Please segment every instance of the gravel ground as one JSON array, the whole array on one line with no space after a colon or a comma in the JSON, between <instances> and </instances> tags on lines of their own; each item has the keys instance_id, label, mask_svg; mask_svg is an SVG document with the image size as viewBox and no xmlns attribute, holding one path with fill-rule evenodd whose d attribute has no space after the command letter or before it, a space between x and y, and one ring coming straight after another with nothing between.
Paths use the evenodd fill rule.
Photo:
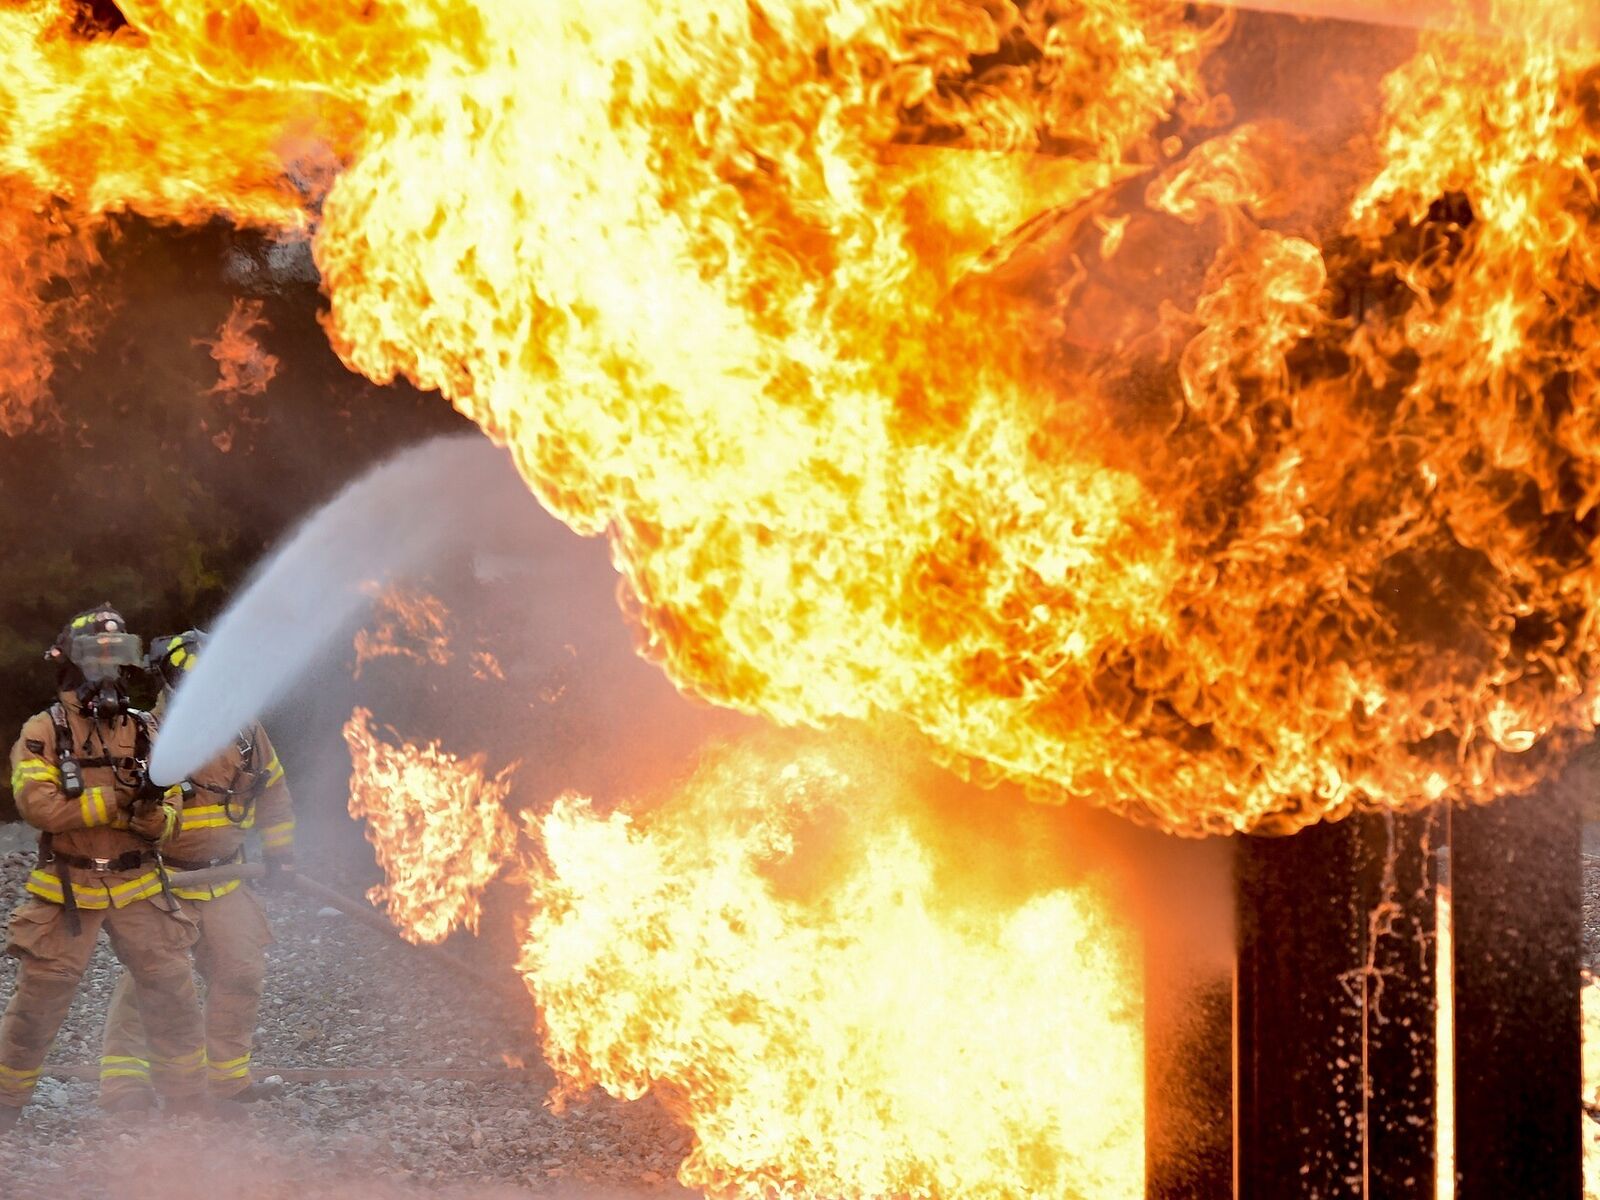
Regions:
<instances>
[{"instance_id":1,"label":"gravel ground","mask_svg":"<svg viewBox=\"0 0 1600 1200\"><path fill-rule=\"evenodd\" d=\"M536 1050L531 1004L511 991L504 998L347 917L321 913L321 903L290 893L266 897L276 934L256 1043L256 1062L266 1067L497 1068L519 1060L530 1064L530 1076L510 1083L400 1080L285 1084L279 1095L255 1105L242 1127L222 1130L214 1122L112 1119L98 1112L92 1083L45 1080L15 1137L0 1140L0 1196L68 1196L111 1192L127 1198L262 1200L279 1197L548 1196L686 1195L673 1180L689 1139L651 1100L626 1105L602 1096L557 1116L544 1105L552 1081ZM99 1031L117 965L103 939L49 1061L55 1064L97 1064ZM0 826L0 912L10 911L34 858L20 826ZM16 965L0 959L0 1004L11 996Z\"/></svg>"}]
</instances>

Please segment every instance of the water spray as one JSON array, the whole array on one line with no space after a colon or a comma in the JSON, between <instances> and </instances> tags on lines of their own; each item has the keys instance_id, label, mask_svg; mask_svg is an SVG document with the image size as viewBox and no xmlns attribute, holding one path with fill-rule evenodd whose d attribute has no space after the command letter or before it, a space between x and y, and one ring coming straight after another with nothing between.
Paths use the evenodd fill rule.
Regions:
<instances>
[{"instance_id":1,"label":"water spray","mask_svg":"<svg viewBox=\"0 0 1600 1200\"><path fill-rule=\"evenodd\" d=\"M480 435L439 438L403 452L356 481L306 521L292 537L258 567L244 589L217 622L205 654L176 691L153 752L150 772L159 783L170 784L194 772L313 670L342 638L348 638L371 604L371 585L427 569L445 554L483 537L510 513L537 507L505 452Z\"/></svg>"}]
</instances>

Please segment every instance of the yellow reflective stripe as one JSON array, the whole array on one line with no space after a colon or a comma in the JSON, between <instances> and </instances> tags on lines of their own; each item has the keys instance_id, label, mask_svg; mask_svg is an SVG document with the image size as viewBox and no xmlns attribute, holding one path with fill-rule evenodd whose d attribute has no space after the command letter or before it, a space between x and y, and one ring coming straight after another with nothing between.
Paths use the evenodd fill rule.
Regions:
<instances>
[{"instance_id":1,"label":"yellow reflective stripe","mask_svg":"<svg viewBox=\"0 0 1600 1200\"><path fill-rule=\"evenodd\" d=\"M182 831L186 831L216 828L227 828L233 824L225 817L216 817L191 820L185 815L180 823Z\"/></svg>"},{"instance_id":2,"label":"yellow reflective stripe","mask_svg":"<svg viewBox=\"0 0 1600 1200\"><path fill-rule=\"evenodd\" d=\"M128 1065L148 1068L150 1060L135 1056L125 1056L105 1055L100 1059L102 1066L119 1066Z\"/></svg>"},{"instance_id":3,"label":"yellow reflective stripe","mask_svg":"<svg viewBox=\"0 0 1600 1200\"><path fill-rule=\"evenodd\" d=\"M206 1049L202 1047L194 1051L172 1058L164 1058L157 1056L153 1056L152 1061L155 1065L172 1068L199 1068L204 1066L206 1062Z\"/></svg>"},{"instance_id":4,"label":"yellow reflective stripe","mask_svg":"<svg viewBox=\"0 0 1600 1200\"><path fill-rule=\"evenodd\" d=\"M281 781L284 776L284 770L276 752L266 769L266 777L265 786L270 787Z\"/></svg>"},{"instance_id":5,"label":"yellow reflective stripe","mask_svg":"<svg viewBox=\"0 0 1600 1200\"><path fill-rule=\"evenodd\" d=\"M181 899L195 901L205 901L225 896L238 889L242 883L239 879L202 889L184 888L174 888L172 893Z\"/></svg>"},{"instance_id":6,"label":"yellow reflective stripe","mask_svg":"<svg viewBox=\"0 0 1600 1200\"><path fill-rule=\"evenodd\" d=\"M112 906L119 908L160 893L161 881L157 872L149 871L144 874L113 886L73 883L73 891L76 904L82 908L99 910ZM34 869L25 888L28 892L50 903L60 904L65 900L59 878L41 869Z\"/></svg>"},{"instance_id":7,"label":"yellow reflective stripe","mask_svg":"<svg viewBox=\"0 0 1600 1200\"><path fill-rule=\"evenodd\" d=\"M117 907L122 907L129 903L158 894L161 890L161 881L159 875L153 871L145 875L110 889L110 894Z\"/></svg>"},{"instance_id":8,"label":"yellow reflective stripe","mask_svg":"<svg viewBox=\"0 0 1600 1200\"><path fill-rule=\"evenodd\" d=\"M220 804L205 804L207 805L190 806L185 808L185 815L206 816L218 815L219 816L226 816L226 808Z\"/></svg>"},{"instance_id":9,"label":"yellow reflective stripe","mask_svg":"<svg viewBox=\"0 0 1600 1200\"><path fill-rule=\"evenodd\" d=\"M102 1067L100 1071L100 1077L102 1081L121 1078L149 1080L151 1076L150 1067Z\"/></svg>"},{"instance_id":10,"label":"yellow reflective stripe","mask_svg":"<svg viewBox=\"0 0 1600 1200\"><path fill-rule=\"evenodd\" d=\"M35 1086L42 1071L42 1067L24 1071L0 1065L0 1092L22 1094L30 1092Z\"/></svg>"},{"instance_id":11,"label":"yellow reflective stripe","mask_svg":"<svg viewBox=\"0 0 1600 1200\"><path fill-rule=\"evenodd\" d=\"M58 905L63 903L64 897L59 878L37 869L30 875L25 890L41 899ZM112 901L105 890L74 885L74 898L78 907L86 909L103 909L108 907Z\"/></svg>"},{"instance_id":12,"label":"yellow reflective stripe","mask_svg":"<svg viewBox=\"0 0 1600 1200\"><path fill-rule=\"evenodd\" d=\"M86 790L79 799L81 816L85 827L95 827L109 824L112 819L106 788L100 787L93 787Z\"/></svg>"},{"instance_id":13,"label":"yellow reflective stripe","mask_svg":"<svg viewBox=\"0 0 1600 1200\"><path fill-rule=\"evenodd\" d=\"M208 1070L213 1078L222 1079L233 1079L247 1077L250 1070L251 1054L247 1053L238 1058L221 1062L212 1062L208 1064Z\"/></svg>"},{"instance_id":14,"label":"yellow reflective stripe","mask_svg":"<svg viewBox=\"0 0 1600 1200\"><path fill-rule=\"evenodd\" d=\"M180 820L182 830L216 828L224 828L234 824L228 818L226 808L218 803L184 808L181 814Z\"/></svg>"},{"instance_id":15,"label":"yellow reflective stripe","mask_svg":"<svg viewBox=\"0 0 1600 1200\"><path fill-rule=\"evenodd\" d=\"M22 760L14 769L11 778L12 793L20 792L24 784L31 782L40 782L59 785L62 778L58 768L39 759Z\"/></svg>"},{"instance_id":16,"label":"yellow reflective stripe","mask_svg":"<svg viewBox=\"0 0 1600 1200\"><path fill-rule=\"evenodd\" d=\"M264 847L271 849L280 849L289 847L293 843L295 830L295 822L291 820L265 827L261 831Z\"/></svg>"}]
</instances>

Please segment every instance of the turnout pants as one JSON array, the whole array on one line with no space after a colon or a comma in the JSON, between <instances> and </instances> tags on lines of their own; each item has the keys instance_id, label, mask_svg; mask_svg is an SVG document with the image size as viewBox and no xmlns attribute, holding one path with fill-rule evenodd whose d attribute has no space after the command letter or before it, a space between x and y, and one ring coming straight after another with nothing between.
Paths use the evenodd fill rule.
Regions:
<instances>
[{"instance_id":1,"label":"turnout pants","mask_svg":"<svg viewBox=\"0 0 1600 1200\"><path fill-rule=\"evenodd\" d=\"M78 909L79 932L73 934L61 906L30 897L12 914L6 951L20 959L15 992L0 1022L0 1105L23 1108L34 1090L43 1063L76 992L102 927L107 931L114 952L126 968L148 1022L151 1074L155 1088L172 1099L199 1095L205 1089L205 1055L202 1017L187 953L198 932L187 912L166 912L156 899L135 901L123 908Z\"/></svg>"},{"instance_id":2,"label":"turnout pants","mask_svg":"<svg viewBox=\"0 0 1600 1200\"><path fill-rule=\"evenodd\" d=\"M194 963L205 982L204 1027L209 1089L213 1096L232 1096L249 1088L252 1043L265 976L265 948L273 940L259 901L247 887L210 899L185 901L186 911L194 916L200 932L193 949ZM150 1024L142 993L137 995L129 972L125 972L115 988L105 1029L101 1065L100 1098L103 1103L132 1091L149 1087L152 1081L154 1036L145 1037Z\"/></svg>"}]
</instances>

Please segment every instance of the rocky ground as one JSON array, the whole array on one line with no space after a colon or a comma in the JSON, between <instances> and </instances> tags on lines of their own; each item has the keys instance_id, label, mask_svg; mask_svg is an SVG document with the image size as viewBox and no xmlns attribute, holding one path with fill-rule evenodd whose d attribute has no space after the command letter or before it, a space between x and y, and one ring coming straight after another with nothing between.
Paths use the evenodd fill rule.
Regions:
<instances>
[{"instance_id":1,"label":"rocky ground","mask_svg":"<svg viewBox=\"0 0 1600 1200\"><path fill-rule=\"evenodd\" d=\"M557 1116L545 1103L553 1080L539 1062L530 1003L511 986L504 997L376 931L293 892L266 900L277 934L257 1039L256 1062L278 1068L496 1068L523 1060L533 1069L512 1082L386 1080L285 1083L280 1094L255 1106L242 1127L226 1129L193 1119L132 1122L102 1116L89 1082L45 1080L16 1137L0 1140L0 1196L24 1198L114 1194L121 1200L340 1198L371 1200L425 1196L650 1196L669 1200L688 1138L652 1101L624 1105L602 1096ZM99 1028L118 967L103 940L50 1059L51 1064L97 1064ZM0 908L9 911L34 858L19 826L0 826ZM0 963L0 1002L9 998L16 966L9 958Z\"/></svg>"}]
</instances>

